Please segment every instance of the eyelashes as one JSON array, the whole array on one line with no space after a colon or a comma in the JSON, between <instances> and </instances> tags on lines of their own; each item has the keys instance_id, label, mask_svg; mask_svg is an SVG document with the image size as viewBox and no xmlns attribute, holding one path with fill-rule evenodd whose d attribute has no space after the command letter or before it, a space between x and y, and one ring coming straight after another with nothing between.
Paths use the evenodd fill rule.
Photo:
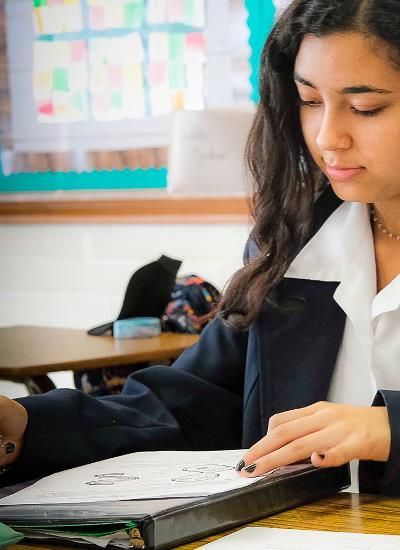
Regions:
<instances>
[{"instance_id":1,"label":"eyelashes","mask_svg":"<svg viewBox=\"0 0 400 550\"><path fill-rule=\"evenodd\" d=\"M369 110L364 111L356 109L357 108L353 107L351 109L355 114L366 117L373 117L377 115L384 110L384 107L380 107L375 109Z\"/></svg>"},{"instance_id":2,"label":"eyelashes","mask_svg":"<svg viewBox=\"0 0 400 550\"><path fill-rule=\"evenodd\" d=\"M379 107L374 109L368 110L360 110L354 107L351 107L351 110L355 115L365 117L373 117L384 111L385 107ZM316 101L311 101L313 100L308 101L300 99L299 97L299 104L302 106L311 107L311 108L320 106L323 103Z\"/></svg>"}]
</instances>

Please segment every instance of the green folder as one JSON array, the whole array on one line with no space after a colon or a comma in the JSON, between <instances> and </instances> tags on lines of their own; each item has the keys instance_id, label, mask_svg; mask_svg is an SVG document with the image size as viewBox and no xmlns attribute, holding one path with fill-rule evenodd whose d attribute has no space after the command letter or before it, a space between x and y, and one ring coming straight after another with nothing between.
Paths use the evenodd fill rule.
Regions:
<instances>
[{"instance_id":1,"label":"green folder","mask_svg":"<svg viewBox=\"0 0 400 550\"><path fill-rule=\"evenodd\" d=\"M0 548L6 548L11 545L19 542L24 536L23 534L14 530L6 524L0 523Z\"/></svg>"}]
</instances>

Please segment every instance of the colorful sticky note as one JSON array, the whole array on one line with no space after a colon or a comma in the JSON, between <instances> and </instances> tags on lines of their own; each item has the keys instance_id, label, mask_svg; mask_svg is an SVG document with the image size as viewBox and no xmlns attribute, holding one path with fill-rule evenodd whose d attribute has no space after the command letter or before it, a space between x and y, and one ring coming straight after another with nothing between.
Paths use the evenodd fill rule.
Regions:
<instances>
[{"instance_id":1,"label":"colorful sticky note","mask_svg":"<svg viewBox=\"0 0 400 550\"><path fill-rule=\"evenodd\" d=\"M85 103L86 103L85 99L85 95L77 93L73 93L71 99L71 104L73 108L83 113L86 109L85 108Z\"/></svg>"},{"instance_id":2,"label":"colorful sticky note","mask_svg":"<svg viewBox=\"0 0 400 550\"><path fill-rule=\"evenodd\" d=\"M192 26L199 27L204 27L205 23L205 7L204 0L184 0L184 20L185 24Z\"/></svg>"},{"instance_id":3,"label":"colorful sticky note","mask_svg":"<svg viewBox=\"0 0 400 550\"><path fill-rule=\"evenodd\" d=\"M169 86L173 89L182 89L186 87L186 83L185 66L183 63L169 63L168 66Z\"/></svg>"},{"instance_id":4,"label":"colorful sticky note","mask_svg":"<svg viewBox=\"0 0 400 550\"><path fill-rule=\"evenodd\" d=\"M104 7L100 6L90 6L89 9L89 23L90 27L94 30L100 30L105 28L104 15Z\"/></svg>"},{"instance_id":5,"label":"colorful sticky note","mask_svg":"<svg viewBox=\"0 0 400 550\"><path fill-rule=\"evenodd\" d=\"M172 111L176 111L183 110L184 108L184 103L185 101L184 96L184 92L181 90L172 93L171 98L171 109Z\"/></svg>"},{"instance_id":6,"label":"colorful sticky note","mask_svg":"<svg viewBox=\"0 0 400 550\"><path fill-rule=\"evenodd\" d=\"M170 33L169 38L169 59L171 62L176 61L182 61L184 58L185 47L184 34L182 33Z\"/></svg>"},{"instance_id":7,"label":"colorful sticky note","mask_svg":"<svg viewBox=\"0 0 400 550\"><path fill-rule=\"evenodd\" d=\"M52 71L38 71L34 73L34 89L38 92L43 92L49 95L52 87L53 77Z\"/></svg>"},{"instance_id":8,"label":"colorful sticky note","mask_svg":"<svg viewBox=\"0 0 400 550\"><path fill-rule=\"evenodd\" d=\"M143 21L143 7L141 3L133 2L125 2L124 9L124 23L126 27L137 28L141 26Z\"/></svg>"},{"instance_id":9,"label":"colorful sticky note","mask_svg":"<svg viewBox=\"0 0 400 550\"><path fill-rule=\"evenodd\" d=\"M112 92L111 95L111 107L117 109L121 110L123 107L123 96L121 92Z\"/></svg>"},{"instance_id":10,"label":"colorful sticky note","mask_svg":"<svg viewBox=\"0 0 400 550\"><path fill-rule=\"evenodd\" d=\"M75 40L70 42L70 58L73 63L75 62L79 62L84 60L86 56L86 45L84 41L82 40Z\"/></svg>"},{"instance_id":11,"label":"colorful sticky note","mask_svg":"<svg viewBox=\"0 0 400 550\"><path fill-rule=\"evenodd\" d=\"M124 66L123 70L124 74L124 85L133 89L143 89L143 72L140 64L130 64Z\"/></svg>"},{"instance_id":12,"label":"colorful sticky note","mask_svg":"<svg viewBox=\"0 0 400 550\"><path fill-rule=\"evenodd\" d=\"M55 68L53 71L53 86L54 90L63 91L67 91L69 90L68 83L68 74L66 69L62 68Z\"/></svg>"},{"instance_id":13,"label":"colorful sticky note","mask_svg":"<svg viewBox=\"0 0 400 550\"><path fill-rule=\"evenodd\" d=\"M184 4L183 0L167 0L167 16L168 22L173 23L183 23L184 19Z\"/></svg>"},{"instance_id":14,"label":"colorful sticky note","mask_svg":"<svg viewBox=\"0 0 400 550\"><path fill-rule=\"evenodd\" d=\"M189 63L195 60L200 61L205 61L205 37L203 32L198 32L194 33L187 33L185 36L185 60Z\"/></svg>"},{"instance_id":15,"label":"colorful sticky note","mask_svg":"<svg viewBox=\"0 0 400 550\"><path fill-rule=\"evenodd\" d=\"M38 105L38 110L40 114L47 115L52 115L53 113L53 105L51 101L47 101L49 102L42 103Z\"/></svg>"},{"instance_id":16,"label":"colorful sticky note","mask_svg":"<svg viewBox=\"0 0 400 550\"><path fill-rule=\"evenodd\" d=\"M160 61L158 62L153 62L149 63L148 68L148 81L151 86L155 86L159 85L166 84L167 63L164 61Z\"/></svg>"}]
</instances>

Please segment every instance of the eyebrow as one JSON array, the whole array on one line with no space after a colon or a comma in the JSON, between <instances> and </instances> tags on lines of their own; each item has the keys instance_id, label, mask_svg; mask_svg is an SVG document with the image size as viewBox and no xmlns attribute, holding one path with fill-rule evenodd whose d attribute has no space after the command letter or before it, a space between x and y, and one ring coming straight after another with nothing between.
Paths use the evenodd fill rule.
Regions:
<instances>
[{"instance_id":1,"label":"eyebrow","mask_svg":"<svg viewBox=\"0 0 400 550\"><path fill-rule=\"evenodd\" d=\"M369 93L386 94L390 94L394 92L387 90L367 85L358 85L354 86L347 87L341 90L339 94L360 94ZM312 88L317 89L315 85L309 81L299 76L298 74L294 73L294 80L304 85Z\"/></svg>"}]
</instances>

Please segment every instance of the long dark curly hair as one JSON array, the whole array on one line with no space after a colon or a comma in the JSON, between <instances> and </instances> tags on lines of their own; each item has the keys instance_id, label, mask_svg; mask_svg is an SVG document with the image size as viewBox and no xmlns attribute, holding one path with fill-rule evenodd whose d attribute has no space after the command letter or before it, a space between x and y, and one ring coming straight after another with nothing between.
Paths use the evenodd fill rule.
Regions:
<instances>
[{"instance_id":1,"label":"long dark curly hair","mask_svg":"<svg viewBox=\"0 0 400 550\"><path fill-rule=\"evenodd\" d=\"M313 161L304 141L300 124L298 95L293 78L294 64L302 39L309 34L322 37L335 33L353 31L383 40L388 45L388 52L396 66L400 67L400 0L294 0L282 14L269 35L262 52L260 75L260 100L248 141L245 156L253 188L252 199L252 214L254 221L252 237L259 250L258 254L233 276L224 294L219 307L219 314L230 327L245 330L258 315L265 301L270 299L271 291L283 277L290 264L308 238L313 219L313 204L324 183L324 177Z\"/></svg>"}]
</instances>

